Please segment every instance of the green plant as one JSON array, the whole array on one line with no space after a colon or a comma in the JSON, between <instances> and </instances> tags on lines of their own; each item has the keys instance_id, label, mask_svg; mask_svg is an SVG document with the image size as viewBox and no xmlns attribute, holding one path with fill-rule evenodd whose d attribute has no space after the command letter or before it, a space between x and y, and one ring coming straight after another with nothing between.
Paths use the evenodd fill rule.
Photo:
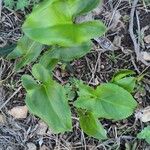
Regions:
<instances>
[{"instance_id":1,"label":"green plant","mask_svg":"<svg viewBox=\"0 0 150 150\"><path fill-rule=\"evenodd\" d=\"M18 1L10 0L4 0L4 5L9 8L12 9L19 10L23 10L28 7L29 7L30 3L32 5L34 5L40 1L38 0L16 0Z\"/></svg>"},{"instance_id":2,"label":"green plant","mask_svg":"<svg viewBox=\"0 0 150 150\"><path fill-rule=\"evenodd\" d=\"M78 115L81 128L89 135L98 139L107 139L106 132L102 125L100 124L99 119L105 118L108 119L118 120L126 118L131 115L136 106L136 102L130 93L133 91L135 85L136 79L135 77L130 77L135 73L128 70L122 70L114 76L110 83L106 83L99 86L95 89L87 85L80 81L76 80L73 85L64 87L53 80L52 72L54 68L59 61L64 62L72 60L83 56L91 50L92 45L91 38L101 36L106 30L106 28L101 21L91 21L78 24L75 22L75 18L83 14L88 12L94 8L99 4L99 0L47 0L38 5L28 17L23 25L23 29L25 36L18 42L18 46L13 52L9 54L7 58L12 59L17 59L16 64L14 69L17 71L23 67L33 62L40 56L39 60L39 63L35 64L32 69L32 76L26 75L22 75L22 82L27 92L26 97L26 103L31 113L43 119L50 127L54 133L59 133L72 130L72 125L70 108L68 102L69 97L74 95L76 91L78 95L77 100L73 103ZM44 43L49 46L47 50L43 52L40 57L42 49ZM71 97L70 100L75 99ZM73 87L75 91L72 91Z\"/></svg>"},{"instance_id":3,"label":"green plant","mask_svg":"<svg viewBox=\"0 0 150 150\"><path fill-rule=\"evenodd\" d=\"M142 139L146 140L146 143L147 141L150 145L150 126L145 127L140 133L138 133L137 137L138 139Z\"/></svg>"}]
</instances>

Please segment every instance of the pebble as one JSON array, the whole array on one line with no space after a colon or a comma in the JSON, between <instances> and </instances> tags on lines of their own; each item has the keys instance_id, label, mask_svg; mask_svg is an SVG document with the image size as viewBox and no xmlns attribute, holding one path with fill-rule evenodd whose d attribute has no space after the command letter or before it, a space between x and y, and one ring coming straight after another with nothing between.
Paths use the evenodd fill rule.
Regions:
<instances>
[{"instance_id":1,"label":"pebble","mask_svg":"<svg viewBox=\"0 0 150 150\"><path fill-rule=\"evenodd\" d=\"M15 107L8 111L8 115L9 114L15 118L16 119L25 119L27 116L28 111L27 106L18 106L16 107Z\"/></svg>"},{"instance_id":2,"label":"pebble","mask_svg":"<svg viewBox=\"0 0 150 150\"><path fill-rule=\"evenodd\" d=\"M150 35L146 35L148 36L144 37L144 41L148 44L150 43Z\"/></svg>"}]
</instances>

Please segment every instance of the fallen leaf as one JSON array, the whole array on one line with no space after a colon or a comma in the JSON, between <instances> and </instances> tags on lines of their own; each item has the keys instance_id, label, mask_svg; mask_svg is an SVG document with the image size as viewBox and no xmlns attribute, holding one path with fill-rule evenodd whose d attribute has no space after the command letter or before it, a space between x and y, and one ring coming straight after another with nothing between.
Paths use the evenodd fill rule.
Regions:
<instances>
[{"instance_id":1,"label":"fallen leaf","mask_svg":"<svg viewBox=\"0 0 150 150\"><path fill-rule=\"evenodd\" d=\"M141 52L142 56L145 61L150 61L150 53L146 52Z\"/></svg>"},{"instance_id":2,"label":"fallen leaf","mask_svg":"<svg viewBox=\"0 0 150 150\"><path fill-rule=\"evenodd\" d=\"M37 150L36 145L33 143L27 143L28 150Z\"/></svg>"},{"instance_id":3,"label":"fallen leaf","mask_svg":"<svg viewBox=\"0 0 150 150\"><path fill-rule=\"evenodd\" d=\"M136 118L141 120L143 122L149 122L150 120L150 106L147 107L143 109L140 109L135 115Z\"/></svg>"},{"instance_id":4,"label":"fallen leaf","mask_svg":"<svg viewBox=\"0 0 150 150\"><path fill-rule=\"evenodd\" d=\"M19 106L15 107L8 111L8 115L9 114L15 118L18 119L23 119L27 117L27 115L28 111L27 106Z\"/></svg>"},{"instance_id":5,"label":"fallen leaf","mask_svg":"<svg viewBox=\"0 0 150 150\"><path fill-rule=\"evenodd\" d=\"M148 44L150 43L150 35L148 35L144 37L144 41Z\"/></svg>"}]
</instances>

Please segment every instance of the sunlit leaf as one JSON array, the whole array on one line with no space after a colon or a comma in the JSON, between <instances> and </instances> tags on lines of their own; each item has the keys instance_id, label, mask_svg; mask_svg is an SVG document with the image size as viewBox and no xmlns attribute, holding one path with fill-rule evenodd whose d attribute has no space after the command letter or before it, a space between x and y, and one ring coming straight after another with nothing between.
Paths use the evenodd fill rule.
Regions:
<instances>
[{"instance_id":1,"label":"sunlit leaf","mask_svg":"<svg viewBox=\"0 0 150 150\"><path fill-rule=\"evenodd\" d=\"M36 41L44 44L51 45L56 44L60 46L70 46L82 44L84 42L88 41L92 38L101 36L106 30L106 29L103 23L99 21L93 21L80 24L75 24L73 18L74 14L76 14L78 10L79 11L82 6L83 8L79 13L86 12L90 10L95 7L98 2L97 0L91 2L91 0L86 1L88 0L82 2L78 0L77 1L71 0L61 0L55 1L57 0L54 0L50 1L46 1L44 2L31 13L25 22L23 26L23 30L27 36ZM42 17L42 22L41 20Z\"/></svg>"},{"instance_id":2,"label":"sunlit leaf","mask_svg":"<svg viewBox=\"0 0 150 150\"><path fill-rule=\"evenodd\" d=\"M95 90L89 87L88 89L86 84L86 86L85 87L83 83L79 85L79 90L78 95L79 93L79 98L75 101L74 105L78 108L86 109L87 110L91 112L96 116L99 118L104 118L118 120L126 118L130 116L133 112L137 104L136 102L130 93L121 87L117 85L110 83L106 83L108 84L103 84L97 87Z\"/></svg>"}]
</instances>

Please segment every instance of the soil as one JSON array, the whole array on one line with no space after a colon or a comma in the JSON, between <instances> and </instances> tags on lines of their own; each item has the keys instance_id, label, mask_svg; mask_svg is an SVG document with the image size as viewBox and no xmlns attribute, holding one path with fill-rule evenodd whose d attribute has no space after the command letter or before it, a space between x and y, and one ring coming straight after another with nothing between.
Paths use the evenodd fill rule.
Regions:
<instances>
[{"instance_id":1,"label":"soil","mask_svg":"<svg viewBox=\"0 0 150 150\"><path fill-rule=\"evenodd\" d=\"M75 113L73 115L73 130L74 131L62 134L53 134L49 128L41 135L37 134L40 119L28 113L27 119L16 119L8 114L8 110L16 106L25 106L25 93L20 80L21 76L26 73L30 73L32 65L27 66L17 73L13 72L14 61L9 61L4 57L0 57L0 108L3 106L0 112L5 118L5 122L0 123L0 150L24 150L29 149L27 144L31 143L35 144L37 150L42 150L43 145L47 150L97 150L129 150L133 148L133 150L150 150L150 145L143 140L139 140L136 138L137 134L146 126L150 125L150 122L144 123L136 119L134 114L130 117L121 121L114 121L103 119L101 121L108 133L108 140L103 141L99 141L84 134L79 127L78 119ZM130 69L135 71L137 75L145 73L143 80L139 82L133 95L136 99L138 103L138 109L150 106L150 68L146 65L137 59L132 40L129 32L130 14L132 6L129 1L123 0L121 2L118 0L112 0L112 4L110 1L104 1L102 9L99 14L94 15L94 19L101 19L109 29L105 35L113 44L116 37L120 37L121 41L117 50L109 51L102 51L102 47L97 42L93 40L93 49L87 55L68 64L66 68L65 73L60 64L54 71L55 79L59 82L68 82L70 77L75 77L94 87L102 83L110 81L114 73L120 69ZM13 11L3 6L2 11L2 20L0 23L0 37L6 43L5 46L15 45L22 35L21 26L25 19L25 16L32 10L28 9L24 11ZM142 36L142 41L140 44L140 50L150 52L150 46L143 41L144 37L150 34L150 6L144 6L142 2L139 2L136 9L139 13L140 28L142 29L149 25L149 28L141 35L137 34L138 27L136 21L136 16L134 19L134 25L133 30L136 36ZM18 91L12 98L11 96L18 90ZM1 80L5 81L1 85ZM71 112L74 112L73 107ZM116 15L115 18L112 14Z\"/></svg>"}]
</instances>

